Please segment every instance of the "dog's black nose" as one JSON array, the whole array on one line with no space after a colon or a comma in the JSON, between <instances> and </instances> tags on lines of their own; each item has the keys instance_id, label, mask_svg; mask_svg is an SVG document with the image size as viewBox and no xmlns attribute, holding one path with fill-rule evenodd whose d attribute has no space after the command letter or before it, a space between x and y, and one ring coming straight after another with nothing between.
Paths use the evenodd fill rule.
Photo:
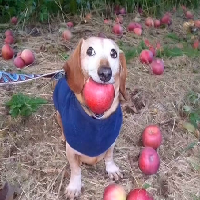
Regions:
<instances>
[{"instance_id":1,"label":"dog's black nose","mask_svg":"<svg viewBox=\"0 0 200 200\"><path fill-rule=\"evenodd\" d=\"M104 66L100 66L97 73L98 73L98 75L101 81L106 82L107 82L111 79L112 73L112 71L110 67Z\"/></svg>"}]
</instances>

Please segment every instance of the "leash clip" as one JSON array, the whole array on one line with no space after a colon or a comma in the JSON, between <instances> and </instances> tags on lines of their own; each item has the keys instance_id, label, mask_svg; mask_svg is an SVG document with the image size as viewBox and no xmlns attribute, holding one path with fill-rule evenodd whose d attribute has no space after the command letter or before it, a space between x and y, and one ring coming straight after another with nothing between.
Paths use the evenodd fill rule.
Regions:
<instances>
[{"instance_id":1,"label":"leash clip","mask_svg":"<svg viewBox=\"0 0 200 200\"><path fill-rule=\"evenodd\" d=\"M102 114L94 114L94 118L97 119L101 119L104 115L104 113Z\"/></svg>"}]
</instances>

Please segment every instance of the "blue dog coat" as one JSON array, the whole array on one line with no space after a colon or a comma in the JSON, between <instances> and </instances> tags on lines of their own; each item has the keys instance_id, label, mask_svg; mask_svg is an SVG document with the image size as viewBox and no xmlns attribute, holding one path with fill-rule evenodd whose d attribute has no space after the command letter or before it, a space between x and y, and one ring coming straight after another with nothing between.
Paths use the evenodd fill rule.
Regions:
<instances>
[{"instance_id":1,"label":"blue dog coat","mask_svg":"<svg viewBox=\"0 0 200 200\"><path fill-rule=\"evenodd\" d=\"M74 93L71 90L68 85L66 78L59 79L54 91L53 95L53 99L55 107L59 112L61 116L62 120L63 130L64 134L69 145L74 149L83 154L91 157L95 157L105 152L115 141L119 134L121 128L122 122L122 113L120 105L117 108L115 112L111 114L108 118L104 119L96 119L88 115L84 110L81 105L76 98Z\"/></svg>"}]
</instances>

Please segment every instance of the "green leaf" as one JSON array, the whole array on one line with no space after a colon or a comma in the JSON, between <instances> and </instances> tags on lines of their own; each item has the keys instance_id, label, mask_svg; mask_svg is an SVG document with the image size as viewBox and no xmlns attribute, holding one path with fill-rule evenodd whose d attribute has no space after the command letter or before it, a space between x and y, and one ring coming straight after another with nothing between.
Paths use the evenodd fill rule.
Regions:
<instances>
[{"instance_id":1,"label":"green leaf","mask_svg":"<svg viewBox=\"0 0 200 200\"><path fill-rule=\"evenodd\" d=\"M15 7L9 7L8 12L10 16L14 16L16 14L16 10Z\"/></svg>"},{"instance_id":2,"label":"green leaf","mask_svg":"<svg viewBox=\"0 0 200 200\"><path fill-rule=\"evenodd\" d=\"M44 21L43 14L41 11L40 16L40 21L43 22Z\"/></svg>"},{"instance_id":3,"label":"green leaf","mask_svg":"<svg viewBox=\"0 0 200 200\"><path fill-rule=\"evenodd\" d=\"M20 109L18 108L14 108L10 110L9 113L10 113L12 117L17 117L19 115L20 111Z\"/></svg>"},{"instance_id":4,"label":"green leaf","mask_svg":"<svg viewBox=\"0 0 200 200\"><path fill-rule=\"evenodd\" d=\"M192 200L200 200L200 197L195 195L196 194L191 194Z\"/></svg>"},{"instance_id":5,"label":"green leaf","mask_svg":"<svg viewBox=\"0 0 200 200\"><path fill-rule=\"evenodd\" d=\"M184 47L183 51L184 55L187 55L189 57L196 57L200 55L200 51L198 51L198 50L191 47L192 46L187 46L185 47Z\"/></svg>"},{"instance_id":6,"label":"green leaf","mask_svg":"<svg viewBox=\"0 0 200 200\"><path fill-rule=\"evenodd\" d=\"M194 112L190 114L189 117L190 121L195 128L198 128L198 122L200 122L200 115L198 113Z\"/></svg>"},{"instance_id":7,"label":"green leaf","mask_svg":"<svg viewBox=\"0 0 200 200\"><path fill-rule=\"evenodd\" d=\"M164 57L162 56L168 57L170 58L179 56L183 56L183 51L179 48L178 47L170 48L166 46L167 47L164 47L163 51L158 50L157 52L157 56L160 57Z\"/></svg>"},{"instance_id":8,"label":"green leaf","mask_svg":"<svg viewBox=\"0 0 200 200\"><path fill-rule=\"evenodd\" d=\"M127 62L137 56L138 54L136 49L131 49L133 50L126 50L124 51L126 59Z\"/></svg>"},{"instance_id":9,"label":"green leaf","mask_svg":"<svg viewBox=\"0 0 200 200\"><path fill-rule=\"evenodd\" d=\"M75 0L70 0L70 11L73 15L74 14L77 12L77 1Z\"/></svg>"},{"instance_id":10,"label":"green leaf","mask_svg":"<svg viewBox=\"0 0 200 200\"><path fill-rule=\"evenodd\" d=\"M200 165L194 162L190 161L190 162L192 166L196 171L200 171Z\"/></svg>"},{"instance_id":11,"label":"green leaf","mask_svg":"<svg viewBox=\"0 0 200 200\"><path fill-rule=\"evenodd\" d=\"M34 98L30 99L32 101L29 101L33 103L31 104L46 104L47 102L47 100L40 98Z\"/></svg>"},{"instance_id":12,"label":"green leaf","mask_svg":"<svg viewBox=\"0 0 200 200\"><path fill-rule=\"evenodd\" d=\"M22 117L23 116L30 116L32 114L33 110L32 111L31 107L27 106L22 108L20 113Z\"/></svg>"},{"instance_id":13,"label":"green leaf","mask_svg":"<svg viewBox=\"0 0 200 200\"><path fill-rule=\"evenodd\" d=\"M194 125L190 123L186 122L183 123L183 128L184 128L189 132L194 133L195 129Z\"/></svg>"},{"instance_id":14,"label":"green leaf","mask_svg":"<svg viewBox=\"0 0 200 200\"><path fill-rule=\"evenodd\" d=\"M69 58L69 54L63 53L61 55L60 53L60 57L64 60L67 60Z\"/></svg>"},{"instance_id":15,"label":"green leaf","mask_svg":"<svg viewBox=\"0 0 200 200\"><path fill-rule=\"evenodd\" d=\"M186 151L194 148L198 143L199 142L193 142L189 144L183 151Z\"/></svg>"},{"instance_id":16,"label":"green leaf","mask_svg":"<svg viewBox=\"0 0 200 200\"><path fill-rule=\"evenodd\" d=\"M186 105L187 106L183 106L183 110L187 113L191 113L192 109L191 107Z\"/></svg>"},{"instance_id":17,"label":"green leaf","mask_svg":"<svg viewBox=\"0 0 200 200\"><path fill-rule=\"evenodd\" d=\"M200 94L198 93L196 93L192 91L188 93L187 97L190 102L194 104L199 103L200 101Z\"/></svg>"},{"instance_id":18,"label":"green leaf","mask_svg":"<svg viewBox=\"0 0 200 200\"><path fill-rule=\"evenodd\" d=\"M174 33L170 33L168 34L164 37L169 38L175 41L176 42L180 42L181 40L179 36L178 36Z\"/></svg>"},{"instance_id":19,"label":"green leaf","mask_svg":"<svg viewBox=\"0 0 200 200\"><path fill-rule=\"evenodd\" d=\"M147 46L146 46L144 41L142 40L138 46L137 50L138 48L138 51L141 51L139 53L143 50L147 48Z\"/></svg>"},{"instance_id":20,"label":"green leaf","mask_svg":"<svg viewBox=\"0 0 200 200\"><path fill-rule=\"evenodd\" d=\"M146 182L143 186L144 189L147 189L151 187L151 185L147 183Z\"/></svg>"},{"instance_id":21,"label":"green leaf","mask_svg":"<svg viewBox=\"0 0 200 200\"><path fill-rule=\"evenodd\" d=\"M29 97L21 93L19 93L14 95L13 95L10 101L6 102L6 106L10 109L9 113L10 113L12 117L17 117L19 115L24 116L28 116L32 114L33 112L37 111L37 110L42 104L46 104L47 102L47 101L41 98L35 97Z\"/></svg>"},{"instance_id":22,"label":"green leaf","mask_svg":"<svg viewBox=\"0 0 200 200\"><path fill-rule=\"evenodd\" d=\"M125 55L127 62L134 58L140 54L142 50L147 49L146 45L145 45L144 41L141 41L137 47L124 46L122 42L119 42L118 45L119 45L121 50L124 50L122 51L126 54Z\"/></svg>"}]
</instances>

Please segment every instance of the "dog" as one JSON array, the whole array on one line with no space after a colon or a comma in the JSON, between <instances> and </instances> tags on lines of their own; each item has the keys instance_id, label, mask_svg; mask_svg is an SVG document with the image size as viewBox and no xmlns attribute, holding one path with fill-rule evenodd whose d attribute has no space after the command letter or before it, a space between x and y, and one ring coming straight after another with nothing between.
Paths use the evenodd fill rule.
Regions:
<instances>
[{"instance_id":1,"label":"dog","mask_svg":"<svg viewBox=\"0 0 200 200\"><path fill-rule=\"evenodd\" d=\"M125 55L124 54L113 40L105 38L95 37L91 37L86 39L81 39L74 51L64 65L65 77L58 80L53 93L53 99L56 110L58 123L62 130L62 138L66 143L66 156L69 162L71 172L69 185L67 186L65 194L68 199L73 199L81 194L81 164L84 163L91 165L93 165L103 159L105 160L106 171L111 179L117 180L123 176L119 168L115 163L113 158L113 154L115 143L120 131L122 123L122 112L120 104L120 99L127 100L126 87L126 82L127 72ZM90 110L85 103L83 93L83 89L85 84L89 78L92 78L95 82L103 84L113 84L115 92L115 96L111 107L100 116Z\"/></svg>"}]
</instances>

